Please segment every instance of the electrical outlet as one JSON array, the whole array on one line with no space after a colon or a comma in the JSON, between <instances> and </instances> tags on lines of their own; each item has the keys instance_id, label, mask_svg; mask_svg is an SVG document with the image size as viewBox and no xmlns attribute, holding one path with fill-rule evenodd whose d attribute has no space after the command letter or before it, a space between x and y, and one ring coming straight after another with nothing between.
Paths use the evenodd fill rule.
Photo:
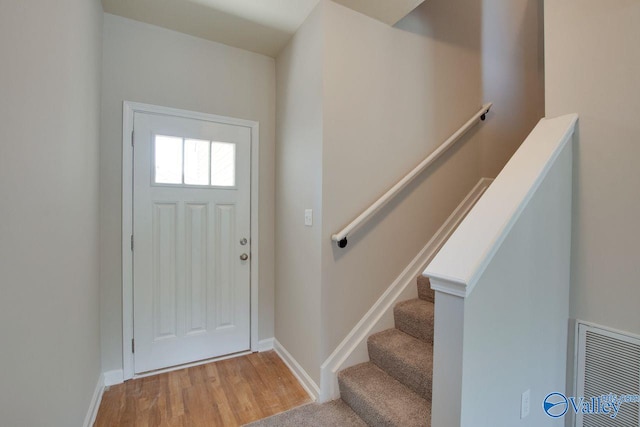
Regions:
<instances>
[{"instance_id":1,"label":"electrical outlet","mask_svg":"<svg viewBox=\"0 0 640 427\"><path fill-rule=\"evenodd\" d=\"M527 390L521 394L521 419L523 419L529 415L530 411L530 390Z\"/></svg>"},{"instance_id":2,"label":"electrical outlet","mask_svg":"<svg viewBox=\"0 0 640 427\"><path fill-rule=\"evenodd\" d=\"M312 209L306 209L305 211L304 220L305 226L309 226L309 227L313 225L313 213Z\"/></svg>"}]
</instances>

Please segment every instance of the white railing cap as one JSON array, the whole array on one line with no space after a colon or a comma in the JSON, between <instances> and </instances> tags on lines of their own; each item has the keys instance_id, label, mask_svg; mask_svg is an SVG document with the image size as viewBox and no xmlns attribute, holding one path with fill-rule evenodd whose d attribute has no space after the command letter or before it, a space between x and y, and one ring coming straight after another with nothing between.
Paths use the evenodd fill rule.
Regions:
<instances>
[{"instance_id":1,"label":"white railing cap","mask_svg":"<svg viewBox=\"0 0 640 427\"><path fill-rule=\"evenodd\" d=\"M566 144L571 140L578 117L576 113L550 119L542 119L512 157L482 197L428 266L423 274L431 279L432 289L463 297L468 296L514 224Z\"/></svg>"}]
</instances>

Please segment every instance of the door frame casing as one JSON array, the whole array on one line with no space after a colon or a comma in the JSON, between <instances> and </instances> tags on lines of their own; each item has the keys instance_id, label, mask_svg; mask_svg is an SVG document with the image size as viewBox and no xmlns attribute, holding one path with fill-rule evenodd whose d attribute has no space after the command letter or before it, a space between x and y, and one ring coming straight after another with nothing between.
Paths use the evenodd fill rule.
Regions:
<instances>
[{"instance_id":1,"label":"door frame casing","mask_svg":"<svg viewBox=\"0 0 640 427\"><path fill-rule=\"evenodd\" d=\"M258 318L259 258L259 122L247 120L135 102L123 101L122 167L122 320L123 328L122 332L123 376L124 380L134 378L134 356L131 343L134 337L133 276L133 253L131 249L131 237L133 233L133 151L132 138L134 126L134 116L136 112L171 116L189 119L201 120L246 127L251 130L250 192L251 261L250 266L250 351L258 351L258 333L259 329Z\"/></svg>"}]
</instances>

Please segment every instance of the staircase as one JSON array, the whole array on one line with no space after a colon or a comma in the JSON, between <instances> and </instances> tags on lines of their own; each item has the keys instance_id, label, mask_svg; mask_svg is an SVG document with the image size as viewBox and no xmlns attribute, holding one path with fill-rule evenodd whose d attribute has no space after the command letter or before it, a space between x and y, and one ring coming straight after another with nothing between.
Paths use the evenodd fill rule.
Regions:
<instances>
[{"instance_id":1,"label":"staircase","mask_svg":"<svg viewBox=\"0 0 640 427\"><path fill-rule=\"evenodd\" d=\"M253 423L251 427L282 426L303 426L316 427L341 425L346 426L384 426L421 427L430 426L433 358L434 293L427 278L419 277L417 281L419 298L398 303L394 309L395 328L376 333L368 338L368 349L370 361L343 370L338 373L341 400L323 404L311 404Z\"/></svg>"},{"instance_id":2,"label":"staircase","mask_svg":"<svg viewBox=\"0 0 640 427\"><path fill-rule=\"evenodd\" d=\"M372 335L368 340L369 362L354 366L339 372L338 376L342 401L346 402L369 426L421 426L430 425L433 354L433 339L434 295L430 287L428 280L420 277L418 281L419 298L399 303L394 308L395 328Z\"/></svg>"}]
</instances>

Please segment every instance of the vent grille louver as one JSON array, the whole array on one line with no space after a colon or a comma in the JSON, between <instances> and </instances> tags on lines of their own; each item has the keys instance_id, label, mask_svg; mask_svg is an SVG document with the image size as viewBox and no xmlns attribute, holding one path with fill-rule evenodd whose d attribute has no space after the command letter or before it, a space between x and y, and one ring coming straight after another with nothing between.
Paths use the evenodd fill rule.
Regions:
<instances>
[{"instance_id":1,"label":"vent grille louver","mask_svg":"<svg viewBox=\"0 0 640 427\"><path fill-rule=\"evenodd\" d=\"M590 398L613 393L617 395L640 395L640 339L600 328L579 324L578 354L578 385L576 395ZM578 415L576 419L576 427L640 427L640 408L638 403L623 403L617 415L614 419L602 414Z\"/></svg>"}]
</instances>

